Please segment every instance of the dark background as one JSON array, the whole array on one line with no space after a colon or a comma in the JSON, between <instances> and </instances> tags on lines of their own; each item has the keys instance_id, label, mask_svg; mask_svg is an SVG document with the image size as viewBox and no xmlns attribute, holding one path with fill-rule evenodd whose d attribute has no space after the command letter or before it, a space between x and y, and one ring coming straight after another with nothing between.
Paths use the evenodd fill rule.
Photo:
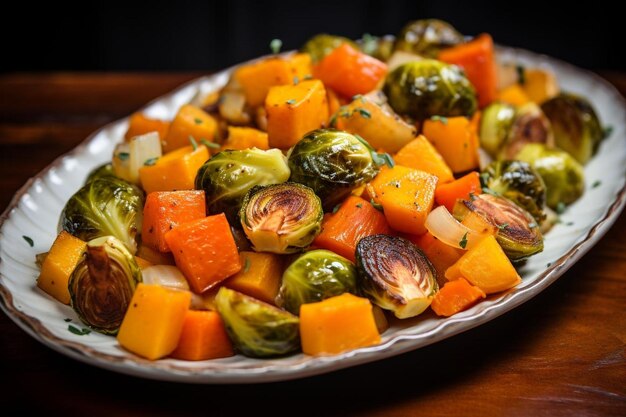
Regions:
<instances>
[{"instance_id":1,"label":"dark background","mask_svg":"<svg viewBox=\"0 0 626 417\"><path fill-rule=\"evenodd\" d=\"M449 21L467 36L489 31L498 43L522 47L555 56L586 68L601 70L625 70L623 17L606 2L559 2L526 0L498 2L478 0L466 1L420 0L279 1L234 0L230 1L184 1L137 3L96 2L84 1L76 4L53 2L39 5L34 2L12 3L11 12L4 12L1 27L3 48L0 71L101 70L125 71L130 70L215 70L269 52L268 43L273 38L283 39L285 49L297 48L309 37L321 31L356 38L367 32L376 35L397 33L406 21L419 18L436 17Z\"/></svg>"}]
</instances>

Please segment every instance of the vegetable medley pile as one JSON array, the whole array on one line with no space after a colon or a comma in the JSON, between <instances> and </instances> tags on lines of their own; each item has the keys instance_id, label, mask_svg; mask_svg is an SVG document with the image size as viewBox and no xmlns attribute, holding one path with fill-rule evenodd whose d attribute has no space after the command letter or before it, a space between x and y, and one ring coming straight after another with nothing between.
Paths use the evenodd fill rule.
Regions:
<instances>
[{"instance_id":1,"label":"vegetable medley pile","mask_svg":"<svg viewBox=\"0 0 626 417\"><path fill-rule=\"evenodd\" d=\"M111 163L94 170L64 207L59 224L60 232L49 252L38 257L41 268L37 286L60 302L71 305L86 328L69 327L75 335L83 335L93 331L116 336L123 348L152 360L167 357L201 360L230 356L237 352L250 357L272 357L300 352L322 356L380 343L390 313L403 320L431 310L438 316L453 316L492 294L509 290L522 282L514 264L543 250L543 237L566 206L579 198L584 190L583 165L591 158L605 134L591 104L585 98L561 92L552 72L497 61L491 36L464 37L448 24L435 19L410 22L397 37L365 37L357 42L325 33L311 38L298 53L272 56L238 67L224 88L181 107L173 121L156 120L139 113L132 115L124 141L116 147Z\"/></svg>"}]
</instances>

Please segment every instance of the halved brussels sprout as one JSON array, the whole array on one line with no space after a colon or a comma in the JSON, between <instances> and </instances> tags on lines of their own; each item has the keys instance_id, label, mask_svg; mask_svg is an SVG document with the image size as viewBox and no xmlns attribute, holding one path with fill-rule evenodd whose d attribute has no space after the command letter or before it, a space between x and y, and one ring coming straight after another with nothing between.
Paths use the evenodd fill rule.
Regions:
<instances>
[{"instance_id":1,"label":"halved brussels sprout","mask_svg":"<svg viewBox=\"0 0 626 417\"><path fill-rule=\"evenodd\" d=\"M321 230L321 222L323 218L323 211L319 197L308 187L295 183L285 183L266 186L257 186L251 189L246 195L239 214L241 224L246 235L252 244L255 251L269 252L282 254L298 252L310 245L315 237Z\"/></svg>"},{"instance_id":2,"label":"halved brussels sprout","mask_svg":"<svg viewBox=\"0 0 626 417\"><path fill-rule=\"evenodd\" d=\"M290 313L225 287L221 287L215 298L216 308L224 322L228 334L235 348L245 356L261 358L286 355L300 350L299 319Z\"/></svg>"},{"instance_id":3,"label":"halved brussels sprout","mask_svg":"<svg viewBox=\"0 0 626 417\"><path fill-rule=\"evenodd\" d=\"M604 136L603 129L596 113L590 102L584 98L575 94L561 93L561 94L543 103L541 108L550 121L557 146L572 155L579 163L584 164L595 154Z\"/></svg>"},{"instance_id":4,"label":"halved brussels sprout","mask_svg":"<svg viewBox=\"0 0 626 417\"><path fill-rule=\"evenodd\" d=\"M554 138L551 129L550 121L546 117L539 106L534 103L527 103L517 109L514 120L508 132L507 139L500 152L500 159L515 159L515 155L527 144L532 143L536 143L545 144L551 147L554 146Z\"/></svg>"},{"instance_id":5,"label":"halved brussels sprout","mask_svg":"<svg viewBox=\"0 0 626 417\"><path fill-rule=\"evenodd\" d=\"M476 92L461 68L455 65L450 65L436 60L426 59L421 61L408 62L398 67L387 76L384 86L384 91L388 98L390 105L396 112L423 120L435 115L448 117L457 116L471 116L476 111L477 105Z\"/></svg>"},{"instance_id":6,"label":"halved brussels sprout","mask_svg":"<svg viewBox=\"0 0 626 417\"><path fill-rule=\"evenodd\" d=\"M195 179L195 188L205 192L208 214L218 214L224 212L232 224L238 223L237 215L246 194L252 187L259 185L265 185L281 183L288 180L290 172L286 159L280 150L274 149L265 151L255 148L241 150L228 150L220 152L211 158L199 169Z\"/></svg>"},{"instance_id":7,"label":"halved brussels sprout","mask_svg":"<svg viewBox=\"0 0 626 417\"><path fill-rule=\"evenodd\" d=\"M435 268L417 246L403 238L379 234L366 237L359 241L356 251L359 290L375 304L384 309L392 311L397 318L407 318L419 315L430 305L435 294L438 290Z\"/></svg>"},{"instance_id":8,"label":"halved brussels sprout","mask_svg":"<svg viewBox=\"0 0 626 417\"><path fill-rule=\"evenodd\" d=\"M144 194L140 189L121 179L114 177L100 177L89 182L74 194L67 202L60 216L59 231L64 230L84 241L88 241L98 237L111 235L119 239L134 254L137 248L136 236L142 225L144 200Z\"/></svg>"},{"instance_id":9,"label":"halved brussels sprout","mask_svg":"<svg viewBox=\"0 0 626 417\"><path fill-rule=\"evenodd\" d=\"M347 132L334 129L318 129L308 133L291 149L288 158L288 164L291 171L290 181L296 182L312 188L322 201L325 210L330 210L341 201L355 189L371 180L377 175L380 165L384 163L372 148L362 139Z\"/></svg>"},{"instance_id":10,"label":"halved brussels sprout","mask_svg":"<svg viewBox=\"0 0 626 417\"><path fill-rule=\"evenodd\" d=\"M113 169L113 165L110 163L106 163L102 165L93 169L88 175L85 181L85 185L86 184L98 178L105 177L112 177L117 178Z\"/></svg>"},{"instance_id":11,"label":"halved brussels sprout","mask_svg":"<svg viewBox=\"0 0 626 417\"><path fill-rule=\"evenodd\" d=\"M537 223L531 214L510 200L502 196L485 193L476 196L471 200L458 200L454 207L454 216L461 221L469 212L476 213L488 223L497 227L496 239L509 259L516 261L526 258L543 250L543 238Z\"/></svg>"},{"instance_id":12,"label":"halved brussels sprout","mask_svg":"<svg viewBox=\"0 0 626 417\"><path fill-rule=\"evenodd\" d=\"M564 151L556 149L551 149L542 144L527 144L514 158L529 163L541 176L546 186L546 204L555 210L559 204L570 204L577 200L584 192L584 172L583 168L571 155Z\"/></svg>"},{"instance_id":13,"label":"halved brussels sprout","mask_svg":"<svg viewBox=\"0 0 626 417\"><path fill-rule=\"evenodd\" d=\"M535 219L538 223L542 223L546 217L544 210L546 198L546 187L544 182L539 173L532 168L527 162L512 160L505 161L495 161L490 164L482 171L481 180L483 186L511 200L529 212Z\"/></svg>"},{"instance_id":14,"label":"halved brussels sprout","mask_svg":"<svg viewBox=\"0 0 626 417\"><path fill-rule=\"evenodd\" d=\"M346 43L358 50L359 48L355 42L347 38L328 34L318 34L311 38L301 47L300 51L310 54L313 64L320 61L338 47L345 43Z\"/></svg>"},{"instance_id":15,"label":"halved brussels sprout","mask_svg":"<svg viewBox=\"0 0 626 417\"><path fill-rule=\"evenodd\" d=\"M296 315L299 315L300 305L315 302L347 292L356 294L356 271L354 265L345 258L327 250L313 250L303 254L290 264L283 274L282 282L277 299L277 305Z\"/></svg>"},{"instance_id":16,"label":"halved brussels sprout","mask_svg":"<svg viewBox=\"0 0 626 417\"><path fill-rule=\"evenodd\" d=\"M464 42L464 37L453 26L446 22L436 19L423 19L410 22L404 26L397 38L394 49L411 52L430 58L436 58L441 50Z\"/></svg>"},{"instance_id":17,"label":"halved brussels sprout","mask_svg":"<svg viewBox=\"0 0 626 417\"><path fill-rule=\"evenodd\" d=\"M122 242L112 236L103 236L88 242L86 253L73 272L70 277L68 287L71 298L71 305L82 321L92 329L105 334L116 334L123 320L136 287L142 280L142 275L135 259Z\"/></svg>"},{"instance_id":18,"label":"halved brussels sprout","mask_svg":"<svg viewBox=\"0 0 626 417\"><path fill-rule=\"evenodd\" d=\"M492 157L497 157L499 150L505 142L507 138L515 118L516 111L515 107L505 103L499 102L494 102L484 108L481 116L479 132L481 147Z\"/></svg>"},{"instance_id":19,"label":"halved brussels sprout","mask_svg":"<svg viewBox=\"0 0 626 417\"><path fill-rule=\"evenodd\" d=\"M369 34L364 34L362 38L356 42L360 45L361 51L382 61L387 61L392 54L395 42L395 37L391 35L386 35L382 37L373 36Z\"/></svg>"}]
</instances>

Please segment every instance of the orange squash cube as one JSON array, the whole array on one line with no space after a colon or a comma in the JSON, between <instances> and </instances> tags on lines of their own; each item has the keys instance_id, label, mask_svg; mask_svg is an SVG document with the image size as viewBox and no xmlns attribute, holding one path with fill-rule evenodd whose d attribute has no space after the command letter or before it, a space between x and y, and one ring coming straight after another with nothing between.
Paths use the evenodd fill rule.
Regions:
<instances>
[{"instance_id":1,"label":"orange squash cube","mask_svg":"<svg viewBox=\"0 0 626 417\"><path fill-rule=\"evenodd\" d=\"M196 106L190 105L184 105L179 110L171 124L168 132L163 141L163 152L167 153L186 146L190 145L190 136L199 143L203 140L213 142L217 131L217 122L212 116Z\"/></svg>"},{"instance_id":2,"label":"orange squash cube","mask_svg":"<svg viewBox=\"0 0 626 417\"><path fill-rule=\"evenodd\" d=\"M86 250L86 243L80 239L75 237L66 231L60 231L42 265L40 274L37 280L37 286L45 292L64 304L70 304L70 294L68 288L69 279L74 269L81 259Z\"/></svg>"},{"instance_id":3,"label":"orange squash cube","mask_svg":"<svg viewBox=\"0 0 626 417\"><path fill-rule=\"evenodd\" d=\"M190 310L186 313L180 338L177 346L170 356L178 359L194 361L205 360L217 358L229 357L234 355L232 345L225 329L224 324L219 314L214 311L198 311Z\"/></svg>"},{"instance_id":4,"label":"orange squash cube","mask_svg":"<svg viewBox=\"0 0 626 417\"><path fill-rule=\"evenodd\" d=\"M270 253L260 253L248 251L243 251L239 254L242 268L237 274L229 278L224 282L224 286L231 289L273 305L275 304L275 299L278 293L281 281L283 269L282 260L278 255Z\"/></svg>"},{"instance_id":5,"label":"orange squash cube","mask_svg":"<svg viewBox=\"0 0 626 417\"><path fill-rule=\"evenodd\" d=\"M152 132L157 132L162 143L168 132L171 123L167 121L148 118L143 113L138 112L131 115L129 119L129 127L125 135L125 140L128 141L133 137L146 134Z\"/></svg>"},{"instance_id":6,"label":"orange squash cube","mask_svg":"<svg viewBox=\"0 0 626 417\"><path fill-rule=\"evenodd\" d=\"M425 120L423 124L423 134L433 145L445 161L454 174L476 169L479 164L478 154L479 142L477 133L471 121L464 117L460 116L458 117L451 117Z\"/></svg>"},{"instance_id":7,"label":"orange squash cube","mask_svg":"<svg viewBox=\"0 0 626 417\"><path fill-rule=\"evenodd\" d=\"M422 135L420 135L400 149L394 156L394 160L396 164L407 167L420 170L438 177L438 184L442 184L453 181L454 177L452 172L441 155L429 141Z\"/></svg>"},{"instance_id":8,"label":"orange squash cube","mask_svg":"<svg viewBox=\"0 0 626 417\"><path fill-rule=\"evenodd\" d=\"M255 147L264 150L269 150L268 134L257 129L245 127L228 126L228 136L221 149L243 150Z\"/></svg>"},{"instance_id":9,"label":"orange squash cube","mask_svg":"<svg viewBox=\"0 0 626 417\"><path fill-rule=\"evenodd\" d=\"M192 146L182 147L159 158L153 166L144 166L139 169L139 175L142 186L147 193L162 191L190 190L194 189L195 178L198 170L209 158L209 151L205 146L201 145L194 150Z\"/></svg>"}]
</instances>

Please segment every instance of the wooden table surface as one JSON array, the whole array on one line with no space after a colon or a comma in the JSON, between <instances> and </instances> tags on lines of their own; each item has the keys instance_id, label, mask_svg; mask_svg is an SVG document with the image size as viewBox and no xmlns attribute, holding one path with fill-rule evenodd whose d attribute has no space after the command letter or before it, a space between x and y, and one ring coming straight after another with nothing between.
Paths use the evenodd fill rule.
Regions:
<instances>
[{"instance_id":1,"label":"wooden table surface","mask_svg":"<svg viewBox=\"0 0 626 417\"><path fill-rule=\"evenodd\" d=\"M214 416L243 414L276 415L454 416L459 415L502 416L567 416L626 415L626 217L624 213L605 237L555 284L522 306L482 326L436 344L397 357L304 380L270 384L233 386L188 385L145 380L117 374L74 361L40 344L15 325L6 315L0 313L0 410L37 411L51 411L55 414L101 416L143 415L148 416L202 414ZM0 209L4 209L17 189L56 157L71 149L97 127L134 111L150 100L199 74L87 74L54 73L0 75ZM602 74L626 94L626 74L606 73Z\"/></svg>"}]
</instances>

